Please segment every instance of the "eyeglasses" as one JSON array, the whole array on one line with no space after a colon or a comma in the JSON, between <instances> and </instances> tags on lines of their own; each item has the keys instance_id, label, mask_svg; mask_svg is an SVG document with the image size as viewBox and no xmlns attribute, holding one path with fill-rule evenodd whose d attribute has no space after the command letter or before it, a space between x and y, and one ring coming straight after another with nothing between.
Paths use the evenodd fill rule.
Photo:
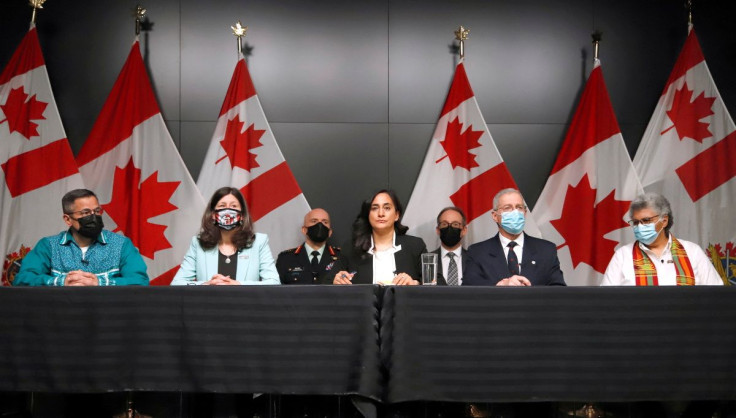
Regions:
<instances>
[{"instance_id":1,"label":"eyeglasses","mask_svg":"<svg viewBox=\"0 0 736 418\"><path fill-rule=\"evenodd\" d=\"M505 213L510 212L514 210L517 210L521 212L525 212L527 208L525 205L506 205L497 209L496 210L501 213Z\"/></svg>"},{"instance_id":2,"label":"eyeglasses","mask_svg":"<svg viewBox=\"0 0 736 418\"><path fill-rule=\"evenodd\" d=\"M439 223L438 222L437 228L442 229L446 228L450 226L454 228L461 229L464 227L463 223L459 222L454 222L450 223L443 221Z\"/></svg>"},{"instance_id":3,"label":"eyeglasses","mask_svg":"<svg viewBox=\"0 0 736 418\"><path fill-rule=\"evenodd\" d=\"M628 221L629 225L633 227L637 226L641 224L647 225L650 224L655 223L660 216L661 215L656 215L656 216L645 218L643 218L639 220L633 219Z\"/></svg>"},{"instance_id":4,"label":"eyeglasses","mask_svg":"<svg viewBox=\"0 0 736 418\"><path fill-rule=\"evenodd\" d=\"M93 214L97 215L101 215L103 213L103 209L102 207L98 207L94 209L85 209L77 211L69 212L67 212L67 215L78 214L80 215L80 218L89 216Z\"/></svg>"}]
</instances>

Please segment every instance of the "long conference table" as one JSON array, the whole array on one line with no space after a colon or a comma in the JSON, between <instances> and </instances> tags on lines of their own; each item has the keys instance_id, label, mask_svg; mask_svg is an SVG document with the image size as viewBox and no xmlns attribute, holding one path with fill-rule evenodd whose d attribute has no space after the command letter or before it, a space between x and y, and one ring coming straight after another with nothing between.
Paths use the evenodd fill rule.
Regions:
<instances>
[{"instance_id":1,"label":"long conference table","mask_svg":"<svg viewBox=\"0 0 736 418\"><path fill-rule=\"evenodd\" d=\"M386 287L359 285L351 286L139 287L99 288L0 288L0 392L86 392L137 391L352 395L370 403L383 404L422 400L462 402L617 401L708 399L736 399L736 287L585 288Z\"/></svg>"}]
</instances>

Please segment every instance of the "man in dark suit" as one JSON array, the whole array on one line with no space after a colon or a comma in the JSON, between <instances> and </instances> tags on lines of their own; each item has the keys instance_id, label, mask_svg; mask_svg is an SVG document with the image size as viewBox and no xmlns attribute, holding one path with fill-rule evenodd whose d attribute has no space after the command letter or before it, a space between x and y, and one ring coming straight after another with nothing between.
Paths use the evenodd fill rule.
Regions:
<instances>
[{"instance_id":1,"label":"man in dark suit","mask_svg":"<svg viewBox=\"0 0 736 418\"><path fill-rule=\"evenodd\" d=\"M493 219L498 225L499 233L490 239L471 245L468 250L468 258L462 285L518 286L566 285L560 268L555 245L548 241L526 235L523 231L527 209L520 192L515 189L503 189L493 199Z\"/></svg>"},{"instance_id":2,"label":"man in dark suit","mask_svg":"<svg viewBox=\"0 0 736 418\"><path fill-rule=\"evenodd\" d=\"M437 219L436 231L440 239L442 245L434 251L438 256L438 262L437 285L461 285L467 257L467 251L462 246L462 240L467 232L466 218L464 212L459 207L446 207L439 212Z\"/></svg>"},{"instance_id":3,"label":"man in dark suit","mask_svg":"<svg viewBox=\"0 0 736 418\"><path fill-rule=\"evenodd\" d=\"M332 269L336 262L341 256L340 248L325 244L332 233L329 215L325 210L317 208L312 210L305 215L304 223L301 229L306 241L297 247L283 251L278 255L276 265L282 284L317 284L322 277L335 275Z\"/></svg>"}]
</instances>

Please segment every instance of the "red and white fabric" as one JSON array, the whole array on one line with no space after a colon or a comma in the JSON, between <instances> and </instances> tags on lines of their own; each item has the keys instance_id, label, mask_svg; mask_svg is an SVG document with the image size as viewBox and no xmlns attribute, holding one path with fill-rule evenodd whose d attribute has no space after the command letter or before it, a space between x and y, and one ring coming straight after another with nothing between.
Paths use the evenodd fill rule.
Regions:
<instances>
[{"instance_id":1,"label":"red and white fabric","mask_svg":"<svg viewBox=\"0 0 736 418\"><path fill-rule=\"evenodd\" d=\"M70 190L84 187L58 112L36 30L33 24L0 76L0 181L3 185L0 194L0 254L3 258L2 285L9 285L22 259L29 250L41 237L55 234L67 227L62 219L61 197Z\"/></svg>"},{"instance_id":2,"label":"red and white fabric","mask_svg":"<svg viewBox=\"0 0 736 418\"><path fill-rule=\"evenodd\" d=\"M651 118L633 161L645 190L661 193L671 202L674 218L673 232L675 236L698 243L715 262L717 271L723 276L736 277L736 265L731 261L736 255L736 218L733 214L736 201L736 127L722 100L710 73L694 30L691 30Z\"/></svg>"},{"instance_id":3,"label":"red and white fabric","mask_svg":"<svg viewBox=\"0 0 736 418\"><path fill-rule=\"evenodd\" d=\"M228 186L240 189L244 196L256 231L267 234L272 252L276 253L296 246L304 240L301 230L304 218L310 208L278 145L264 113L246 65L245 59L241 57L237 62L197 183L205 199L209 199L217 188Z\"/></svg>"},{"instance_id":4,"label":"red and white fabric","mask_svg":"<svg viewBox=\"0 0 736 418\"><path fill-rule=\"evenodd\" d=\"M198 233L204 208L204 201L182 160L163 119L141 56L139 43L136 39L120 74L77 158L78 165L88 187L96 193L105 211L103 216L106 228L127 236L139 250L147 265L151 284L168 285L178 269L193 235Z\"/></svg>"},{"instance_id":5,"label":"red and white fabric","mask_svg":"<svg viewBox=\"0 0 736 418\"><path fill-rule=\"evenodd\" d=\"M588 79L571 124L546 184L534 207L533 214L544 238L557 244L561 267L567 285L599 285L616 248L634 240L633 234L627 222L630 203L642 190L619 128L604 81L600 64L597 60Z\"/></svg>"},{"instance_id":6,"label":"red and white fabric","mask_svg":"<svg viewBox=\"0 0 736 418\"><path fill-rule=\"evenodd\" d=\"M437 215L442 208L455 205L465 211L468 223L468 232L464 241L466 246L489 238L497 233L498 229L491 215L494 194L505 188L518 188L500 154L487 127L467 77L463 60L457 64L451 86L416 183L404 215L402 222L410 228L409 233L421 237L430 249L439 246L439 240L435 231ZM525 231L539 237L539 231L532 216L527 216Z\"/></svg>"}]
</instances>

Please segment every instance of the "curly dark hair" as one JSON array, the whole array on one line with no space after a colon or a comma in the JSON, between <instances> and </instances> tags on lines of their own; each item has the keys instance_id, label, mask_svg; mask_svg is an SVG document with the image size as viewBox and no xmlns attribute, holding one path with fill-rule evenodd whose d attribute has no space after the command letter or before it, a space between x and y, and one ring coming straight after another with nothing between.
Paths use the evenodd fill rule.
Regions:
<instances>
[{"instance_id":1,"label":"curly dark hair","mask_svg":"<svg viewBox=\"0 0 736 418\"><path fill-rule=\"evenodd\" d=\"M353 223L352 236L355 253L363 257L367 254L371 244L372 228L369 220L369 216L374 199L380 194L384 193L389 195L400 218L395 222L394 227L395 232L399 235L405 235L409 228L400 223L403 216L403 207L400 202L396 193L390 189L382 189L377 192L370 198L364 201L361 206L361 210Z\"/></svg>"},{"instance_id":2,"label":"curly dark hair","mask_svg":"<svg viewBox=\"0 0 736 418\"><path fill-rule=\"evenodd\" d=\"M215 223L212 216L218 202L224 197L228 195L233 195L240 203L242 210L242 223L234 230L236 231L232 238L233 244L237 247L238 251L251 247L255 238L252 222L250 218L248 209L242 194L237 188L229 187L222 187L215 191L208 204L202 218L201 229L198 238L200 245L205 249L211 249L219 244L221 237L221 230Z\"/></svg>"}]
</instances>

